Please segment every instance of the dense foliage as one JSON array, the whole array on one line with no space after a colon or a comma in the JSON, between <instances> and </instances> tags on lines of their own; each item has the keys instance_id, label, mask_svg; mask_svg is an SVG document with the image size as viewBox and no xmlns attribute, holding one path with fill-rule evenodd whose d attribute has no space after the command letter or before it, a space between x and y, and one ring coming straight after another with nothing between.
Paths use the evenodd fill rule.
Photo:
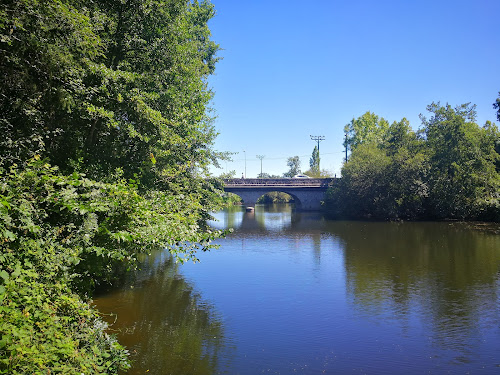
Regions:
<instances>
[{"instance_id":1,"label":"dense foliage","mask_svg":"<svg viewBox=\"0 0 500 375\"><path fill-rule=\"evenodd\" d=\"M434 103L427 108L432 115L429 119L422 116L422 128L415 133L406 119L388 126L386 121L369 112L346 126L347 135L345 144L351 148L351 156L342 168L342 180L329 190L326 205L331 215L339 217L390 219L474 219L500 221L500 132L494 124L488 122L482 127L475 123L475 106L465 104L455 108Z\"/></svg>"},{"instance_id":2,"label":"dense foliage","mask_svg":"<svg viewBox=\"0 0 500 375\"><path fill-rule=\"evenodd\" d=\"M0 151L13 160L25 158L25 154L38 151L37 146L43 146L44 153L65 172L77 169L92 178L103 179L117 168L122 168L127 179L139 174L144 182L181 186L187 182L196 168L204 168L217 157L210 147L215 136L206 107L212 96L205 79L214 69L217 47L209 38L209 31L206 24L214 12L209 4L178 0L80 1L30 1L26 0L4 5L0 17L3 49L0 64L2 75L2 93L0 100L2 111L1 132L9 136L1 140Z\"/></svg>"},{"instance_id":3,"label":"dense foliage","mask_svg":"<svg viewBox=\"0 0 500 375\"><path fill-rule=\"evenodd\" d=\"M207 227L206 220L222 202L219 182L207 178L208 167L222 156L212 149L215 134L208 105L213 95L205 81L214 69L218 47L211 39L207 22L215 14L211 3L185 0L6 0L0 6L0 245L0 373L113 373L128 366L125 350L106 334L106 326L87 302L94 289L117 281L126 269L135 267L136 254L167 247L178 260L196 259L196 250L212 248L210 241L222 234Z\"/></svg>"}]
</instances>

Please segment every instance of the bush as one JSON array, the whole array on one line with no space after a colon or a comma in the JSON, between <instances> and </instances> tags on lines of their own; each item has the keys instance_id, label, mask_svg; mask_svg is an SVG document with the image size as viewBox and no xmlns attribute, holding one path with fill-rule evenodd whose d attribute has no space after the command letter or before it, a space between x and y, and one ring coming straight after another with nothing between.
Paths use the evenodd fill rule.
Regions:
<instances>
[{"instance_id":1,"label":"bush","mask_svg":"<svg viewBox=\"0 0 500 375\"><path fill-rule=\"evenodd\" d=\"M135 183L122 181L112 184L92 181L77 173L65 176L39 158L35 158L22 169L16 166L0 172L0 373L115 373L121 368L127 368L126 351L105 333L106 325L88 304L88 300L95 288L113 283L128 269L135 267L137 254L166 247L180 260L196 260L196 251L211 249L210 240L220 235L220 231L199 230L200 218L195 204L187 197L177 197L153 191L141 196Z\"/></svg>"}]
</instances>

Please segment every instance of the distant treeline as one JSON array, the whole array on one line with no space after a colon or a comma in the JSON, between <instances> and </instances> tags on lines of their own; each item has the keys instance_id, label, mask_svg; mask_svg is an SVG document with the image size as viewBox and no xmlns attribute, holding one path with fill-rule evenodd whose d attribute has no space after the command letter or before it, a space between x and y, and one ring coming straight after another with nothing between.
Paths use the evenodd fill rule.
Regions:
<instances>
[{"instance_id":1,"label":"distant treeline","mask_svg":"<svg viewBox=\"0 0 500 375\"><path fill-rule=\"evenodd\" d=\"M293 197L286 193L275 191L276 192L271 192L267 193L260 197L257 201L257 203L262 204L288 203L293 203L294 201Z\"/></svg>"},{"instance_id":2,"label":"distant treeline","mask_svg":"<svg viewBox=\"0 0 500 375\"><path fill-rule=\"evenodd\" d=\"M345 145L352 152L342 169L342 179L328 191L325 206L329 215L338 218L367 218L387 220L400 219L410 220L429 219L437 220L446 219L500 221L500 134L496 124L489 122L480 127L476 122L475 106L466 103L455 108L435 102L427 107L432 116L428 118L421 116L422 126L418 131L413 131L406 119L391 124L369 111L344 127L347 135ZM499 98L493 106L499 110L497 117L500 122Z\"/></svg>"}]
</instances>

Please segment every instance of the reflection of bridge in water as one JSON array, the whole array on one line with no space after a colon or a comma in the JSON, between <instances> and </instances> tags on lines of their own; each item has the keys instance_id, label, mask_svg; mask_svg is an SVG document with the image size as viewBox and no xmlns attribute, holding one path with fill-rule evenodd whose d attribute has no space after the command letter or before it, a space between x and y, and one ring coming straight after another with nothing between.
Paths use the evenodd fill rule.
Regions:
<instances>
[{"instance_id":1,"label":"reflection of bridge in water","mask_svg":"<svg viewBox=\"0 0 500 375\"><path fill-rule=\"evenodd\" d=\"M263 195L274 191L286 193L293 197L297 208L303 210L317 210L321 209L321 203L325 197L325 193L329 186L336 180L332 178L304 178L306 179L294 178L264 179L243 179L228 179L224 180L224 191L236 194L242 199L246 206L254 207L258 199Z\"/></svg>"},{"instance_id":2,"label":"reflection of bridge in water","mask_svg":"<svg viewBox=\"0 0 500 375\"><path fill-rule=\"evenodd\" d=\"M215 220L210 222L210 225L218 229L227 229L232 228L236 232L240 232L240 235L260 233L258 235L275 235L277 231L281 233L292 232L297 233L322 231L318 226L318 221L321 222L322 216L321 212L313 211L296 211L291 204L274 204L272 205L257 205L255 210L247 211L241 206L233 206L225 210L213 214Z\"/></svg>"}]
</instances>

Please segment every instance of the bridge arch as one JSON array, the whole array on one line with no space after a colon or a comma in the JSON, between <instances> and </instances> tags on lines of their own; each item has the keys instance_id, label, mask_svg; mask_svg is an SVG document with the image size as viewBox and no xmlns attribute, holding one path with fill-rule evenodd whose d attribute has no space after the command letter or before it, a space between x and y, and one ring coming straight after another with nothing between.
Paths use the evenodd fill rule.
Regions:
<instances>
[{"instance_id":1,"label":"bridge arch","mask_svg":"<svg viewBox=\"0 0 500 375\"><path fill-rule=\"evenodd\" d=\"M247 206L251 206L253 207L260 198L267 194L275 192L284 193L288 195L292 198L296 208L301 210L302 204L300 198L296 193L290 192L285 189L281 189L275 188L277 189L272 189L263 193L258 192L254 195L247 192L243 193L233 193L242 199L243 203Z\"/></svg>"},{"instance_id":2,"label":"bridge arch","mask_svg":"<svg viewBox=\"0 0 500 375\"><path fill-rule=\"evenodd\" d=\"M304 210L321 210L321 203L324 199L324 195L329 186L334 180L330 178L326 179L304 179L284 178L282 179L229 179L224 181L224 191L236 194L244 201L246 206L254 206L258 199L265 194L274 191L284 192L292 196L296 201L296 208Z\"/></svg>"}]
</instances>

